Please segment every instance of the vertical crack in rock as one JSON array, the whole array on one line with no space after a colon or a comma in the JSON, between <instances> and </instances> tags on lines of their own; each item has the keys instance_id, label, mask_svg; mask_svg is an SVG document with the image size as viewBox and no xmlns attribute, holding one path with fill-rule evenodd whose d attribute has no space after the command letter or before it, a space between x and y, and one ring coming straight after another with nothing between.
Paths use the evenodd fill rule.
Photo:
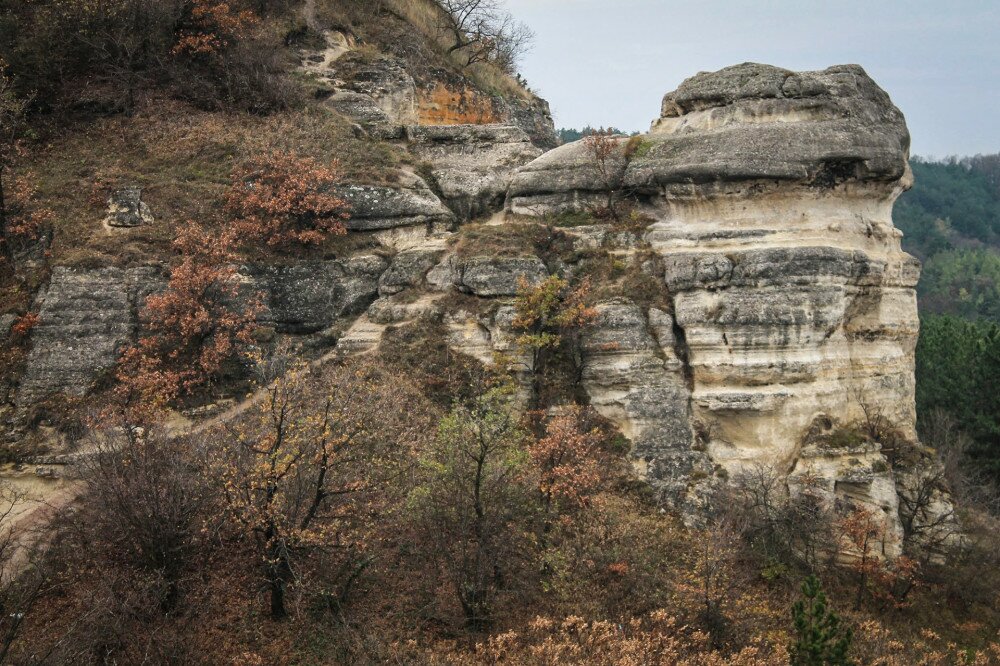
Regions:
<instances>
[{"instance_id":1,"label":"vertical crack in rock","mask_svg":"<svg viewBox=\"0 0 1000 666\"><path fill-rule=\"evenodd\" d=\"M673 333L673 343L674 353L681 363L681 371L689 391L694 391L694 375L690 360L690 350L687 344L685 329L677 322L676 317L673 317L672 331Z\"/></svg>"}]
</instances>

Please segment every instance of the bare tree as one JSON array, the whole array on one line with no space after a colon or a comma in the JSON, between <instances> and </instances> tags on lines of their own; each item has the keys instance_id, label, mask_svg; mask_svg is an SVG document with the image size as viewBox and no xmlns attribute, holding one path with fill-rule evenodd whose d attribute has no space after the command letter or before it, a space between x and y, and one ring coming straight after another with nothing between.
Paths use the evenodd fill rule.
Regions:
<instances>
[{"instance_id":1,"label":"bare tree","mask_svg":"<svg viewBox=\"0 0 1000 666\"><path fill-rule=\"evenodd\" d=\"M163 59L173 38L173 28L182 16L184 3L177 0L124 0L117 3L96 6L91 17L94 32L81 34L78 38L92 48L102 62L109 83L120 91L122 108L127 116L131 116L135 110L138 90L157 70L162 70L164 63Z\"/></svg>"},{"instance_id":2,"label":"bare tree","mask_svg":"<svg viewBox=\"0 0 1000 666\"><path fill-rule=\"evenodd\" d=\"M444 23L440 27L452 38L452 44L448 49L448 54L459 53L466 67L478 62L491 62L509 74L514 74L518 60L530 47L535 35L529 27L513 18L502 6L501 0L438 0L443 12Z\"/></svg>"},{"instance_id":3,"label":"bare tree","mask_svg":"<svg viewBox=\"0 0 1000 666\"><path fill-rule=\"evenodd\" d=\"M26 531L15 523L16 514L26 503L34 500L28 494L4 482L0 482L0 664L7 663L11 650L19 636L26 617L41 596L47 579L38 557L39 546L26 537Z\"/></svg>"},{"instance_id":4,"label":"bare tree","mask_svg":"<svg viewBox=\"0 0 1000 666\"><path fill-rule=\"evenodd\" d=\"M641 136L626 137L618 134L610 128L595 131L583 139L586 152L596 176L606 195L605 205L593 207L591 211L597 218L610 218L617 222L621 222L628 208L621 202L627 197L626 178L632 161L646 149Z\"/></svg>"}]
</instances>

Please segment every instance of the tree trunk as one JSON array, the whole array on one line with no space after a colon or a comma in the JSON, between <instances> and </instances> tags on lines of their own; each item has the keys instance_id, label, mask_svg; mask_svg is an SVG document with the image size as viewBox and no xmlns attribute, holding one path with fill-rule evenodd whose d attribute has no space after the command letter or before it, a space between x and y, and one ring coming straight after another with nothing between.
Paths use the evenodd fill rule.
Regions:
<instances>
[{"instance_id":1,"label":"tree trunk","mask_svg":"<svg viewBox=\"0 0 1000 666\"><path fill-rule=\"evenodd\" d=\"M287 611L285 605L285 582L275 572L270 581L270 612L273 620L284 620L287 616Z\"/></svg>"}]
</instances>

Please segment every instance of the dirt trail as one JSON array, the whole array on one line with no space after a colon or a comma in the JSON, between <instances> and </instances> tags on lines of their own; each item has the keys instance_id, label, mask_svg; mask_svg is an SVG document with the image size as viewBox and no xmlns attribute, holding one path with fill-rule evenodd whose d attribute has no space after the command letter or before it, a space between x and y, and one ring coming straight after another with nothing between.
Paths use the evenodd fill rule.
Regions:
<instances>
[{"instance_id":1,"label":"dirt trail","mask_svg":"<svg viewBox=\"0 0 1000 666\"><path fill-rule=\"evenodd\" d=\"M55 515L73 503L81 490L81 484L63 479L50 479L39 476L32 471L15 472L9 469L5 469L0 472L0 480L7 484L18 500L12 507L8 500L0 504L0 515L6 514L2 528L5 534L8 527L15 545L13 554L3 571L4 583L23 569L32 547L45 536L44 528Z\"/></svg>"}]
</instances>

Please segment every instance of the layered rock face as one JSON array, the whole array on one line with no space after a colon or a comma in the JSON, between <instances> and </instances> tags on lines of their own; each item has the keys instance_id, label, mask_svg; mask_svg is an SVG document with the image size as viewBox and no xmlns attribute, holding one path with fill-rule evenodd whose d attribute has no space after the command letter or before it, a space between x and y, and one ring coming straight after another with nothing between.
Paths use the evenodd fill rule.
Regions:
<instances>
[{"instance_id":1,"label":"layered rock face","mask_svg":"<svg viewBox=\"0 0 1000 666\"><path fill-rule=\"evenodd\" d=\"M55 268L47 290L40 298L39 323L32 332L32 349L16 397L17 410L22 413L35 403L56 392L77 396L85 395L99 376L113 367L122 349L131 339L136 323L138 310L145 297L164 283L157 271L149 268L130 269L106 268L94 270Z\"/></svg>"},{"instance_id":2,"label":"layered rock face","mask_svg":"<svg viewBox=\"0 0 1000 666\"><path fill-rule=\"evenodd\" d=\"M684 429L669 425L671 446L636 444L642 469L678 458L688 458L659 480L675 493L699 465L724 469L731 476L756 464L769 465L793 482L805 474L817 474L829 495L861 501L887 514L892 542L898 535L896 493L882 452L831 449L808 438L823 423L827 429L864 418L864 408L878 410L908 437L915 437L914 351L918 330L915 288L920 265L900 249L900 235L891 222L892 203L910 185L908 158L909 137L902 114L859 66L798 73L764 65L746 64L695 76L664 98L662 113L629 159L619 154L620 186L654 220L643 238L658 256L675 311L628 315L635 323L619 336L628 342L606 371L591 372L587 385L596 405L629 430L650 422L648 415L634 415L634 397L664 383L674 387L653 411L672 421L684 410L694 436L688 440ZM585 141L554 150L518 172L507 205L512 212L535 215L579 208L603 199L610 183L598 173ZM672 330L682 353L664 355L651 380L639 350L652 349L646 330ZM671 383L659 377L665 372L676 377Z\"/></svg>"}]
</instances>

